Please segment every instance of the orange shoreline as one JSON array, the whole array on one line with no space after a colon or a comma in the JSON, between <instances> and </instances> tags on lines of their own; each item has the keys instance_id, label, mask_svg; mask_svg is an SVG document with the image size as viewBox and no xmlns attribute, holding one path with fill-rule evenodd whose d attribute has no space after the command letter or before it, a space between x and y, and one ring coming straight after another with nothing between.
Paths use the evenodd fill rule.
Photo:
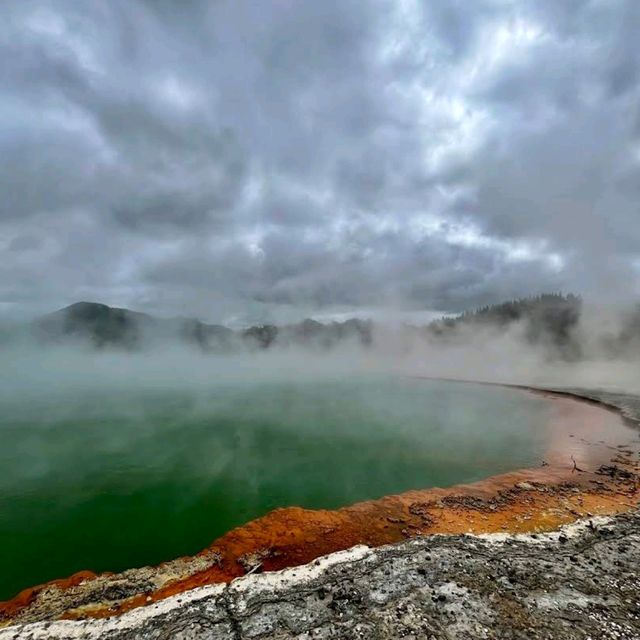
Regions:
<instances>
[{"instance_id":1,"label":"orange shoreline","mask_svg":"<svg viewBox=\"0 0 640 640\"><path fill-rule=\"evenodd\" d=\"M85 572L24 590L11 600L0 603L0 626L16 622L58 618L109 617L203 585L227 582L254 570L272 571L308 563L321 556L362 544L373 547L397 542L416 536L439 534L542 532L551 530L584 517L615 514L635 508L640 504L640 469L637 431L629 428L629 421L617 407L570 392L553 392L517 385L503 385L544 395L553 401L549 448L544 466L510 472L467 485L410 491L333 510L312 510L293 507L279 509L228 532L198 554L159 565L153 569L156 575L156 586L118 599L104 599L105 587L116 581L123 582L122 574L99 574ZM141 569L126 572L132 580Z\"/></svg>"}]
</instances>

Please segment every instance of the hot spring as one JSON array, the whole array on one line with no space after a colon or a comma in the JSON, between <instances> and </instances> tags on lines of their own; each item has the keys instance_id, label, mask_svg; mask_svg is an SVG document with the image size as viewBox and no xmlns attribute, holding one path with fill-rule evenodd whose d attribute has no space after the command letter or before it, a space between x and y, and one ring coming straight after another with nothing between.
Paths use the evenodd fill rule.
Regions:
<instances>
[{"instance_id":1,"label":"hot spring","mask_svg":"<svg viewBox=\"0 0 640 640\"><path fill-rule=\"evenodd\" d=\"M0 466L0 599L11 597L20 589L84 569L117 571L195 553L223 533L278 507L295 505L312 508L333 508L410 489L470 482L513 469L540 465L548 443L549 400L524 392L496 387L447 383L378 374L252 377L220 375L197 385L164 384L130 385L125 371L116 385L92 386L71 371L57 370L55 377L35 376L28 392L5 379L2 395Z\"/></svg>"}]
</instances>

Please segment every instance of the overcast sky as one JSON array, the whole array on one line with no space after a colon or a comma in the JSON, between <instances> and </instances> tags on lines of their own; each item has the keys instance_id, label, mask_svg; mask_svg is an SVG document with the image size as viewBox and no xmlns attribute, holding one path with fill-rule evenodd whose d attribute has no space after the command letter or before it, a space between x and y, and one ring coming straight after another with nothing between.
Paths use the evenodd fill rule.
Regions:
<instances>
[{"instance_id":1,"label":"overcast sky","mask_svg":"<svg viewBox=\"0 0 640 640\"><path fill-rule=\"evenodd\" d=\"M39 1L7 0L0 5L0 310L7 317L25 317L85 299L167 315L191 315L228 324L292 320L309 315L324 318L393 309L450 312L511 297L558 289L616 301L638 296L640 268L640 8L639 0L259 0Z\"/></svg>"}]
</instances>

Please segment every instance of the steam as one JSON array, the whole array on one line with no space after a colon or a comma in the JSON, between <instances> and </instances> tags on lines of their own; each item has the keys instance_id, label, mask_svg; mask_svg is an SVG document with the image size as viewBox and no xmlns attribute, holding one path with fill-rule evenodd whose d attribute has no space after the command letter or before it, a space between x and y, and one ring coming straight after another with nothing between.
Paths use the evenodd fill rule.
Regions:
<instances>
[{"instance_id":1,"label":"steam","mask_svg":"<svg viewBox=\"0 0 640 640\"><path fill-rule=\"evenodd\" d=\"M0 371L0 397L26 396L111 389L115 391L135 388L153 390L174 389L205 390L213 384L311 379L330 380L370 373L436 377L543 386L584 386L631 392L640 392L640 323L637 309L607 307L584 304L576 322L559 344L557 336L540 332L532 343L530 318L498 326L494 323L458 323L453 330L441 335L433 331L433 325L423 326L374 322L346 325L287 327L276 332L267 349L260 341L273 328L257 327L248 331L225 334L224 348L204 351L169 334L154 334L136 350L104 346L98 349L79 339L44 345L29 331L5 340Z\"/></svg>"},{"instance_id":2,"label":"steam","mask_svg":"<svg viewBox=\"0 0 640 640\"><path fill-rule=\"evenodd\" d=\"M506 327L484 326L461 326L451 338L441 341L399 330L378 329L375 340L384 356L381 360L393 365L394 370L414 375L549 387L577 387L598 388L631 393L640 392L640 368L638 364L640 353L638 338L623 335L635 313L629 309L624 310L589 306L582 310L579 321L572 331L571 339L576 355L568 357L565 348L556 346L551 338L532 344L527 339L528 326L526 321L515 322Z\"/></svg>"},{"instance_id":3,"label":"steam","mask_svg":"<svg viewBox=\"0 0 640 640\"><path fill-rule=\"evenodd\" d=\"M9 597L23 587L83 569L116 570L194 553L225 532L276 507L291 505L327 508L425 486L468 482L513 468L538 464L545 454L549 418L546 400L500 389L464 389L415 379L423 376L562 387L584 386L640 391L634 339L629 334L631 311L588 309L572 329L570 351L542 333L533 344L527 320L502 327L461 324L444 336L428 328L376 323L367 326L367 338L335 328L344 337L327 345L325 340L276 340L265 349L236 335L232 347L208 352L177 338L143 343L137 350L103 346L98 349L79 339L44 345L26 331L1 349L0 386L0 436L10 445L0 448L0 495L5 515L0 534L9 563L0 586L0 596ZM26 558L24 541L33 532L39 533Z\"/></svg>"}]
</instances>

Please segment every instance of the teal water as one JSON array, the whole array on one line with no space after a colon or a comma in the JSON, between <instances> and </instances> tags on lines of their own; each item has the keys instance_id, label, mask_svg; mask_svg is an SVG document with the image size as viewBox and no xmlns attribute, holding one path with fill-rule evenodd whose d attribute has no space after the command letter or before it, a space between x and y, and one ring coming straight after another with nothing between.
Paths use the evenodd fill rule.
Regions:
<instances>
[{"instance_id":1,"label":"teal water","mask_svg":"<svg viewBox=\"0 0 640 640\"><path fill-rule=\"evenodd\" d=\"M549 410L547 400L515 390L383 376L354 377L224 383L214 382L190 392L187 387L103 390L69 386L25 397L7 392L2 398L0 424L0 599L11 597L20 589L84 569L113 571L150 564L199 551L228 530L278 507L296 505L313 508L333 508L414 488L453 485L540 462L545 448Z\"/></svg>"}]
</instances>

